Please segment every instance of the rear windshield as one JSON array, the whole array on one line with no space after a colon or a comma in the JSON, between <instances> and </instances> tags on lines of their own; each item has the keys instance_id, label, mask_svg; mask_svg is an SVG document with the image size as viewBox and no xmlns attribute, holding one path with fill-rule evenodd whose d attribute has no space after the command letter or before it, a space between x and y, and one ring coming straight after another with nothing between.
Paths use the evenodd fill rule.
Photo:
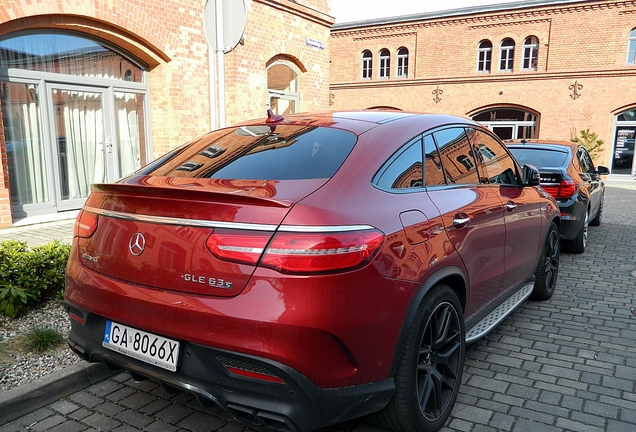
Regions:
<instances>
[{"instance_id":1,"label":"rear windshield","mask_svg":"<svg viewBox=\"0 0 636 432\"><path fill-rule=\"evenodd\" d=\"M520 165L530 164L539 167L560 167L565 163L568 157L568 153L563 151L544 149L511 147L510 150L513 155Z\"/></svg>"},{"instance_id":2,"label":"rear windshield","mask_svg":"<svg viewBox=\"0 0 636 432\"><path fill-rule=\"evenodd\" d=\"M140 170L141 174L156 176L258 180L293 180L329 178L337 171L352 149L357 139L355 134L347 131L314 126L277 125L275 126L247 126L220 130L212 132L181 147Z\"/></svg>"}]
</instances>

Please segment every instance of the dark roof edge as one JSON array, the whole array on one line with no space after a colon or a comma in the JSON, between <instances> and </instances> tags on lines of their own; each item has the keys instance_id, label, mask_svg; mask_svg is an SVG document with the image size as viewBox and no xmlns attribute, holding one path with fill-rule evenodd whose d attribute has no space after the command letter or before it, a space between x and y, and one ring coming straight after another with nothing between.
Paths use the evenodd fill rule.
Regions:
<instances>
[{"instance_id":1,"label":"dark roof edge","mask_svg":"<svg viewBox=\"0 0 636 432\"><path fill-rule=\"evenodd\" d=\"M510 10L534 8L535 7L544 7L568 5L575 3L589 3L594 0L518 0L511 2L462 8L415 14L365 20L340 23L336 23L331 30L342 30L362 27L388 25L409 22L477 14L492 12L498 12Z\"/></svg>"}]
</instances>

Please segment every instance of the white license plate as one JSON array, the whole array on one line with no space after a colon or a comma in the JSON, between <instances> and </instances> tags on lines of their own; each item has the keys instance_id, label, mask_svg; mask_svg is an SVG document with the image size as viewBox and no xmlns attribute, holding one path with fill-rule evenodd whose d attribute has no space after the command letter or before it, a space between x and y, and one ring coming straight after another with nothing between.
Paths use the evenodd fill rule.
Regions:
<instances>
[{"instance_id":1,"label":"white license plate","mask_svg":"<svg viewBox=\"0 0 636 432\"><path fill-rule=\"evenodd\" d=\"M102 345L107 348L156 366L172 371L176 371L179 349L179 342L130 327L107 320Z\"/></svg>"}]
</instances>

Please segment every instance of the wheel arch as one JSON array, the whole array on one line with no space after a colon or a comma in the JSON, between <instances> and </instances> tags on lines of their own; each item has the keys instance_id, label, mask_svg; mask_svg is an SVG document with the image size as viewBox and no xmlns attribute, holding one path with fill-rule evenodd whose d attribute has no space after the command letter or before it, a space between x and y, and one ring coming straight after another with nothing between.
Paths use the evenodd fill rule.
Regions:
<instances>
[{"instance_id":1,"label":"wheel arch","mask_svg":"<svg viewBox=\"0 0 636 432\"><path fill-rule=\"evenodd\" d=\"M456 294L459 299L463 313L466 309L467 297L467 287L466 278L461 268L454 266L450 266L437 271L424 281L414 296L403 321L398 340L393 356L390 372L391 378L395 375L402 352L406 343L411 325L415 319L419 306L426 295L430 290L439 284L444 284L450 287Z\"/></svg>"}]
</instances>

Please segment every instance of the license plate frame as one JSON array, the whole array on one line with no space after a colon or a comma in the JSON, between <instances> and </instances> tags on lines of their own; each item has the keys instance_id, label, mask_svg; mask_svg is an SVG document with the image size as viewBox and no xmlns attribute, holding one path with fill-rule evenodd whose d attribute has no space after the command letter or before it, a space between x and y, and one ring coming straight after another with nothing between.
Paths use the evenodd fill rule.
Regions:
<instances>
[{"instance_id":1,"label":"license plate frame","mask_svg":"<svg viewBox=\"0 0 636 432\"><path fill-rule=\"evenodd\" d=\"M105 326L103 335L102 346L111 350L172 372L176 372L179 358L180 344L178 341L115 322L107 320Z\"/></svg>"}]
</instances>

